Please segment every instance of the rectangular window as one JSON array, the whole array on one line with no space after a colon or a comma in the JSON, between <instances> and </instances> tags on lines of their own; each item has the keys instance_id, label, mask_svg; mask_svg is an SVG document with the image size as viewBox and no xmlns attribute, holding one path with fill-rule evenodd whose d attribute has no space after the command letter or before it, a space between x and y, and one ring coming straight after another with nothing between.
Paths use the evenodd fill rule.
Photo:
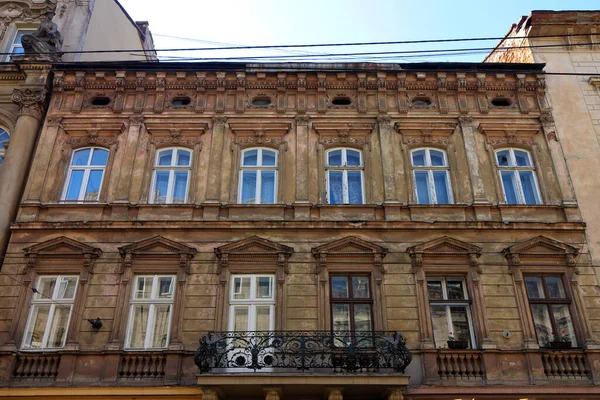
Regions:
<instances>
[{"instance_id":1,"label":"rectangular window","mask_svg":"<svg viewBox=\"0 0 600 400\"><path fill-rule=\"evenodd\" d=\"M539 344L542 346L550 346L550 342L569 342L574 348L577 344L572 321L569 309L570 301L567 297L562 280L561 276L542 275L537 276L529 276L525 277L526 288Z\"/></svg>"},{"instance_id":2,"label":"rectangular window","mask_svg":"<svg viewBox=\"0 0 600 400\"><path fill-rule=\"evenodd\" d=\"M74 276L40 276L37 281L34 294L31 301L31 305L22 347L24 349L45 349L60 348L64 346L71 313L76 293L78 278Z\"/></svg>"},{"instance_id":3,"label":"rectangular window","mask_svg":"<svg viewBox=\"0 0 600 400\"><path fill-rule=\"evenodd\" d=\"M127 333L126 348L136 350L166 348L169 342L169 336L175 288L175 276L135 276L132 295L130 302L130 313Z\"/></svg>"},{"instance_id":4,"label":"rectangular window","mask_svg":"<svg viewBox=\"0 0 600 400\"><path fill-rule=\"evenodd\" d=\"M22 43L22 37L25 35L36 33L36 29L18 29L15 34L12 41L9 50L8 48L8 53L15 55L20 55L24 54L24 51ZM10 57L8 54L5 58L5 61L10 61Z\"/></svg>"},{"instance_id":5,"label":"rectangular window","mask_svg":"<svg viewBox=\"0 0 600 400\"><path fill-rule=\"evenodd\" d=\"M234 331L270 331L274 329L275 286L274 285L275 277L272 275L233 275L231 279L229 325L229 330Z\"/></svg>"},{"instance_id":6,"label":"rectangular window","mask_svg":"<svg viewBox=\"0 0 600 400\"><path fill-rule=\"evenodd\" d=\"M367 275L336 275L330 277L330 300L331 306L332 330L337 339L346 343L355 343L357 346L368 347L372 346L373 317L372 308L373 303L370 285L370 277Z\"/></svg>"},{"instance_id":7,"label":"rectangular window","mask_svg":"<svg viewBox=\"0 0 600 400\"><path fill-rule=\"evenodd\" d=\"M470 311L470 302L464 279L456 278L446 277L448 278L428 278L427 283L434 337L436 348L472 348L474 342L472 325Z\"/></svg>"}]
</instances>

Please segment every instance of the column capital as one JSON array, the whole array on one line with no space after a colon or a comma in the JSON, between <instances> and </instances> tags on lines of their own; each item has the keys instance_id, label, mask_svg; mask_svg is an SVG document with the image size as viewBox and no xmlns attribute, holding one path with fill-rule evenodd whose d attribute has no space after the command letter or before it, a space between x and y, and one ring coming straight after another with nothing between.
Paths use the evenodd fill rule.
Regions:
<instances>
[{"instance_id":1,"label":"column capital","mask_svg":"<svg viewBox=\"0 0 600 400\"><path fill-rule=\"evenodd\" d=\"M24 114L29 115L41 121L45 111L47 90L41 89L14 89L11 97L12 101L18 105L19 109L19 116Z\"/></svg>"},{"instance_id":2,"label":"column capital","mask_svg":"<svg viewBox=\"0 0 600 400\"><path fill-rule=\"evenodd\" d=\"M310 119L308 116L297 116L296 115L295 120L297 126L308 126Z\"/></svg>"},{"instance_id":3,"label":"column capital","mask_svg":"<svg viewBox=\"0 0 600 400\"><path fill-rule=\"evenodd\" d=\"M473 124L473 118L469 116L460 116L459 115L458 120L461 126L472 126Z\"/></svg>"},{"instance_id":4,"label":"column capital","mask_svg":"<svg viewBox=\"0 0 600 400\"><path fill-rule=\"evenodd\" d=\"M129 126L134 126L138 127L142 125L144 120L144 117L142 116L130 116L129 119Z\"/></svg>"},{"instance_id":5,"label":"column capital","mask_svg":"<svg viewBox=\"0 0 600 400\"><path fill-rule=\"evenodd\" d=\"M225 125L227 122L227 117L223 116L213 116L212 120L214 125Z\"/></svg>"},{"instance_id":6,"label":"column capital","mask_svg":"<svg viewBox=\"0 0 600 400\"><path fill-rule=\"evenodd\" d=\"M379 126L390 126L391 124L391 116L387 115L381 115L377 116L377 122Z\"/></svg>"}]
</instances>

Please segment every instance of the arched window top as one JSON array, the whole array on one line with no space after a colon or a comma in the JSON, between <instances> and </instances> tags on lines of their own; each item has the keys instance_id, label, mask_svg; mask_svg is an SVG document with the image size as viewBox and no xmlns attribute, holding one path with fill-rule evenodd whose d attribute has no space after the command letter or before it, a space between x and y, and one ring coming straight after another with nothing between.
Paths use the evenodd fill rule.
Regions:
<instances>
[{"instance_id":1,"label":"arched window top","mask_svg":"<svg viewBox=\"0 0 600 400\"><path fill-rule=\"evenodd\" d=\"M499 167L533 167L531 156L529 152L525 150L516 148L506 148L504 149L496 150L496 162Z\"/></svg>"},{"instance_id":2,"label":"arched window top","mask_svg":"<svg viewBox=\"0 0 600 400\"><path fill-rule=\"evenodd\" d=\"M156 155L155 164L156 167L190 167L191 163L191 151L187 149L179 148L166 148L158 151Z\"/></svg>"},{"instance_id":3,"label":"arched window top","mask_svg":"<svg viewBox=\"0 0 600 400\"><path fill-rule=\"evenodd\" d=\"M108 158L109 151L103 148L93 147L84 148L74 151L72 157L71 166L106 166Z\"/></svg>"},{"instance_id":4,"label":"arched window top","mask_svg":"<svg viewBox=\"0 0 600 400\"><path fill-rule=\"evenodd\" d=\"M359 150L348 148L335 148L327 151L326 156L326 165L329 167L363 167L362 152Z\"/></svg>"},{"instance_id":5,"label":"arched window top","mask_svg":"<svg viewBox=\"0 0 600 400\"><path fill-rule=\"evenodd\" d=\"M266 148L249 148L242 151L241 162L241 167L273 167L277 166L278 151Z\"/></svg>"},{"instance_id":6,"label":"arched window top","mask_svg":"<svg viewBox=\"0 0 600 400\"><path fill-rule=\"evenodd\" d=\"M411 151L411 162L413 167L447 167L448 163L446 154L443 150L432 148L419 148Z\"/></svg>"},{"instance_id":7,"label":"arched window top","mask_svg":"<svg viewBox=\"0 0 600 400\"><path fill-rule=\"evenodd\" d=\"M4 144L9 141L10 137L10 135L6 129L0 128L0 163L2 163L5 153L5 149Z\"/></svg>"}]
</instances>

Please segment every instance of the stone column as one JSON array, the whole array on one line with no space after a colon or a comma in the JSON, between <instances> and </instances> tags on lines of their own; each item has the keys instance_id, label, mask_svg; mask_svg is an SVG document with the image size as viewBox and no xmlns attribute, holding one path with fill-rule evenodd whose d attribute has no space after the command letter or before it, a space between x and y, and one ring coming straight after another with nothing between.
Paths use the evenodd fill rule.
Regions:
<instances>
[{"instance_id":1,"label":"stone column","mask_svg":"<svg viewBox=\"0 0 600 400\"><path fill-rule=\"evenodd\" d=\"M491 220L489 201L486 196L484 184L479 172L481 167L479 161L476 145L475 135L472 118L463 116L458 118L463 138L469 170L469 175L473 196L473 203L475 207L476 217L479 220Z\"/></svg>"},{"instance_id":2,"label":"stone column","mask_svg":"<svg viewBox=\"0 0 600 400\"><path fill-rule=\"evenodd\" d=\"M384 188L383 192L384 196L385 216L386 220L397 220L401 219L400 212L400 204L398 198L396 178L398 174L396 170L395 157L395 153L397 146L394 140L394 133L391 122L391 117L387 115L379 115L377 118L378 126L378 130L383 178Z\"/></svg>"},{"instance_id":3,"label":"stone column","mask_svg":"<svg viewBox=\"0 0 600 400\"><path fill-rule=\"evenodd\" d=\"M223 116L214 116L213 121L209 162L208 169L208 178L206 194L206 203L214 203L215 206L204 206L204 215L205 219L218 219L218 210L217 206L220 202L222 166L226 127L227 118Z\"/></svg>"},{"instance_id":4,"label":"stone column","mask_svg":"<svg viewBox=\"0 0 600 400\"><path fill-rule=\"evenodd\" d=\"M129 196L134 163L137 152L138 142L143 121L143 117L139 116L133 116L129 118L129 126L124 145L124 155L120 169L115 197L115 203L129 203L131 200ZM136 201L139 199L134 199L132 200Z\"/></svg>"},{"instance_id":5,"label":"stone column","mask_svg":"<svg viewBox=\"0 0 600 400\"><path fill-rule=\"evenodd\" d=\"M0 177L0 204L3 210L0 214L0 255L4 255L7 247L10 235L10 224L15 220L21 196L23 192L40 126L41 121L45 113L46 95L46 90L40 87L32 89L14 89L12 99L19 107L19 115L13 132L10 137L10 144L3 162Z\"/></svg>"},{"instance_id":6,"label":"stone column","mask_svg":"<svg viewBox=\"0 0 600 400\"><path fill-rule=\"evenodd\" d=\"M309 120L309 116L297 116L295 120L296 124L296 190L294 207L296 219L310 219L309 188L309 153L310 145Z\"/></svg>"}]
</instances>

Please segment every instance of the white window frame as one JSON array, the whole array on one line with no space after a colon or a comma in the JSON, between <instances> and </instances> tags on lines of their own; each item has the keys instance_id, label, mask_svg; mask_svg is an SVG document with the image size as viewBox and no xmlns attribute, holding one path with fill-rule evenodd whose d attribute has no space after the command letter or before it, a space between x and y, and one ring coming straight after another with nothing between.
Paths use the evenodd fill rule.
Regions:
<instances>
[{"instance_id":1,"label":"white window frame","mask_svg":"<svg viewBox=\"0 0 600 400\"><path fill-rule=\"evenodd\" d=\"M423 147L411 150L410 155L410 161L412 169L412 175L415 199L420 205L416 181L416 171L426 171L428 174L428 194L430 205L437 205L437 194L433 177L434 171L444 171L446 174L446 182L448 194L449 204L454 204L453 193L450 178L450 171L447 154L443 149ZM442 152L444 164L443 166L432 166L430 152L432 150ZM425 153L425 166L415 166L413 160L413 153L424 149Z\"/></svg>"},{"instance_id":2,"label":"white window frame","mask_svg":"<svg viewBox=\"0 0 600 400\"><path fill-rule=\"evenodd\" d=\"M6 142L0 142L0 163L1 165L6 155L6 150L4 146L2 144ZM10 132L6 129L4 127L0 126L0 136L4 134L5 132L8 136L8 142L10 139Z\"/></svg>"},{"instance_id":3,"label":"white window frame","mask_svg":"<svg viewBox=\"0 0 600 400\"><path fill-rule=\"evenodd\" d=\"M163 148L156 151L150 193L150 204L186 204L188 201L189 188L191 179L191 168L193 161L193 151L189 149L180 147L173 147L169 148ZM175 182L175 171L187 171L187 179L184 200L182 203L173 203L174 188ZM162 171L169 171L169 177L167 189L167 194L165 203L156 203L156 182L157 172ZM176 166L176 157L175 155L177 150L187 151L189 154L189 166ZM166 166L162 165L158 165L160 154L168 150L172 152L171 165Z\"/></svg>"},{"instance_id":4,"label":"white window frame","mask_svg":"<svg viewBox=\"0 0 600 400\"><path fill-rule=\"evenodd\" d=\"M37 278L35 287L39 288L41 280L47 278L56 278L56 283L52 293L51 298L42 297L41 292L37 299L35 293L31 299L28 317L21 348L24 350L31 350L36 351L58 349L64 347L67 336L66 332L63 338L63 343L58 347L48 347L48 340L52 331L51 327L55 312L57 307L69 307L69 315L67 320L66 329L68 331L70 325L70 321L73 313L73 306L77 295L78 281L79 277L71 275L42 275ZM42 340L42 345L39 347L31 347L26 344L28 341L28 333L35 320L33 312L36 306L46 306L50 306L48 317ZM72 299L59 299L58 295L60 288L60 280L66 278L70 278L75 280L75 288Z\"/></svg>"},{"instance_id":5,"label":"white window frame","mask_svg":"<svg viewBox=\"0 0 600 400\"><path fill-rule=\"evenodd\" d=\"M275 322L275 306L276 294L275 275L269 274L238 274L236 275L231 275L230 280L229 312L228 325L228 330L233 331L235 326L235 307L248 307L248 325L255 328L251 331L256 331L256 306L270 306L270 312L269 331L274 330ZM235 299L235 278L250 278L250 297L247 299ZM270 278L271 284L271 298L266 299L258 298L256 296L257 280L262 277L266 277Z\"/></svg>"},{"instance_id":6,"label":"white window frame","mask_svg":"<svg viewBox=\"0 0 600 400\"><path fill-rule=\"evenodd\" d=\"M110 154L110 150L100 147L86 147L75 149L72 153L66 180L61 197L61 201L68 202L75 202L79 203L86 202L98 202L104 181L106 171L106 167ZM99 170L102 169L102 177L100 183L97 197L93 200L85 200L85 195L90 175L92 170ZM83 170L84 174L78 196L76 200L66 200L68 190L72 177L72 175L75 170ZM96 149L105 151L108 153L107 158L107 163L104 165L90 165L94 153ZM73 160L77 152L82 151L87 149L91 150L86 165L73 165Z\"/></svg>"},{"instance_id":7,"label":"white window frame","mask_svg":"<svg viewBox=\"0 0 600 400\"><path fill-rule=\"evenodd\" d=\"M343 204L349 204L348 179L348 171L359 171L361 178L361 204L365 204L365 190L364 167L363 151L353 148L338 147L330 149L325 152L326 194L327 203L331 205L330 194L330 187L329 183L330 179L330 172L334 171L337 172L342 171ZM347 166L347 150L355 151L359 153L360 162L360 166ZM337 150L341 150L342 161L340 166L329 166L329 154Z\"/></svg>"},{"instance_id":8,"label":"white window frame","mask_svg":"<svg viewBox=\"0 0 600 400\"><path fill-rule=\"evenodd\" d=\"M11 56L13 55L13 51L17 48L23 48L22 44L15 43L19 33L30 34L37 32L37 26L32 25L30 26L22 26L16 27L13 33L10 37L11 38L8 46L6 50L7 55L4 57L4 61L9 62L11 61Z\"/></svg>"},{"instance_id":9,"label":"white window frame","mask_svg":"<svg viewBox=\"0 0 600 400\"><path fill-rule=\"evenodd\" d=\"M167 336L164 348L167 348L170 342L171 330L176 292L176 275L135 275L133 281L133 285L129 305L129 312L125 348L131 351L142 351L152 349L163 349L163 347L157 348L151 346L154 338L155 332L151 331L154 326L154 321L156 314L155 310L157 305L170 305L167 329ZM148 319L146 325L146 335L143 348L131 347L131 341L134 316L134 310L136 305L150 305L149 310ZM138 285L138 279L143 278L148 278L153 277L151 295L150 299L136 299L135 295ZM173 289L171 298L165 299L160 299L158 291L160 287L159 282L159 278L167 277L171 278L171 284Z\"/></svg>"},{"instance_id":10,"label":"white window frame","mask_svg":"<svg viewBox=\"0 0 600 400\"><path fill-rule=\"evenodd\" d=\"M494 150L495 161L505 204L514 204L512 203L508 203L506 193L502 176L502 172L513 172L513 178L516 183L515 191L517 198L517 204L524 205L538 205L543 204L539 185L535 171L535 167L531 153L525 149L517 148L502 148ZM535 189L534 197L536 198L536 204L526 204L525 197L519 173L521 171L528 171L532 172ZM521 151L527 154L531 166L517 166L516 158L514 153L515 151ZM509 163L512 165L506 166L500 166L498 160L498 153L502 151L506 151L509 150Z\"/></svg>"},{"instance_id":11,"label":"white window frame","mask_svg":"<svg viewBox=\"0 0 600 400\"><path fill-rule=\"evenodd\" d=\"M278 204L278 171L279 151L269 148L254 147L245 149L241 152L240 161L238 200L238 204ZM254 203L242 203L243 177L244 171L257 171L257 181L255 190ZM262 171L274 171L274 203L261 203L262 183ZM252 150L257 150L257 166L244 166L244 154ZM263 150L271 151L275 153L275 166L263 166Z\"/></svg>"},{"instance_id":12,"label":"white window frame","mask_svg":"<svg viewBox=\"0 0 600 400\"><path fill-rule=\"evenodd\" d=\"M433 276L431 277L427 277L427 282L432 281L442 281L442 293L443 297L442 301L432 304L428 295L428 306L430 311L432 305L445 306L446 308L446 312L447 324L449 332L455 332L450 309L451 306L458 306L465 307L469 329L470 343L470 348L476 348L476 345L473 326L473 322L470 304L466 303L471 299L469 297L465 279L457 277L447 276ZM447 290L447 280L456 281L462 281L464 300L458 301L449 300ZM433 320L431 320L434 337L434 345L435 343L435 329L433 326Z\"/></svg>"}]
</instances>

